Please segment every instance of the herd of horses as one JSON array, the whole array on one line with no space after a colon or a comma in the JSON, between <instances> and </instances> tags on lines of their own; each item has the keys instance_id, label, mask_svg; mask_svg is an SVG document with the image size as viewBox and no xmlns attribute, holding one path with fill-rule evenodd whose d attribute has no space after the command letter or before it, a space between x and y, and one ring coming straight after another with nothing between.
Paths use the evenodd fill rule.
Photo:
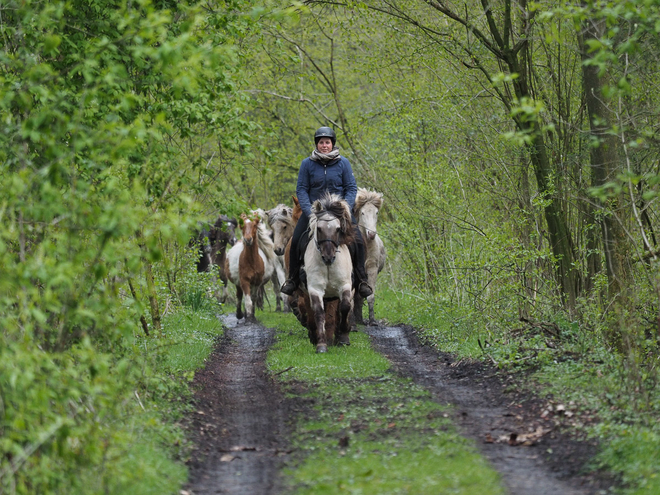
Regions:
<instances>
[{"instance_id":1,"label":"herd of horses","mask_svg":"<svg viewBox=\"0 0 660 495\"><path fill-rule=\"evenodd\" d=\"M272 282L276 298L276 310L292 311L308 331L309 339L319 353L327 352L328 345L350 345L349 333L358 324L364 324L362 313L364 301L354 288L353 268L349 247L356 237L351 218L354 213L365 244L368 284L375 289L377 276L384 266L386 255L384 245L377 231L378 216L383 200L383 194L359 187L353 212L340 196L328 194L313 203L305 247L301 251L304 261L304 270L298 290L291 296L283 295L280 291L289 262L290 245L295 226L302 213L297 198L293 197L294 207L280 204L269 210L258 209L242 215L239 221L223 215L206 228L201 228L193 240L199 251L197 271L217 271L223 284L222 303L228 299L227 283L231 282L236 288L236 318L255 321L255 307L262 307L267 283ZM369 313L368 325L376 325L374 310L375 293L367 298ZM241 240L236 239L236 230L241 232Z\"/></svg>"}]
</instances>

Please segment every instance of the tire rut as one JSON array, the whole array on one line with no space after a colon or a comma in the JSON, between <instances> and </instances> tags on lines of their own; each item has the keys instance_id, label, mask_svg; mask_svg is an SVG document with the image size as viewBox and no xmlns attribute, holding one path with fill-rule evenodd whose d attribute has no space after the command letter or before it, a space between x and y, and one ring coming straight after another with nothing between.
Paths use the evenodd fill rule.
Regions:
<instances>
[{"instance_id":1,"label":"tire rut","mask_svg":"<svg viewBox=\"0 0 660 495\"><path fill-rule=\"evenodd\" d=\"M279 482L278 474L287 457L287 441L288 437L286 404L276 383L267 376L265 365L266 354L274 339L274 331L255 323L239 324L233 314L222 317L226 327L225 336L208 360L205 368L197 373L194 381L196 410L189 426L195 446L189 465L190 473L188 486L185 491L192 495L221 494L273 494L278 492Z\"/></svg>"},{"instance_id":2,"label":"tire rut","mask_svg":"<svg viewBox=\"0 0 660 495\"><path fill-rule=\"evenodd\" d=\"M580 465L559 466L548 462L545 455L548 448L542 440L537 445L529 447L520 446L514 447L501 443L485 443L486 434L495 439L512 433L526 431L520 415L508 408L501 387L494 391L492 381L482 381L469 378L450 366L451 359L419 343L411 327L366 327L365 332L371 337L373 347L386 356L401 375L412 378L414 382L428 389L436 401L453 406L455 423L464 436L475 439L480 451L501 475L503 483L511 495L579 495L601 493L597 480L577 475ZM571 459L563 459L563 463L570 464Z\"/></svg>"}]
</instances>

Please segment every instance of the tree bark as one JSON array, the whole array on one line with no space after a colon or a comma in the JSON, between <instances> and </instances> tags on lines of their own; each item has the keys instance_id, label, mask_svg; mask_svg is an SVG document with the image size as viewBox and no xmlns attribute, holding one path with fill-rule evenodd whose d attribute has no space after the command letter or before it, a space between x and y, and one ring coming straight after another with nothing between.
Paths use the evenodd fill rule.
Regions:
<instances>
[{"instance_id":1,"label":"tree bark","mask_svg":"<svg viewBox=\"0 0 660 495\"><path fill-rule=\"evenodd\" d=\"M600 38L606 27L604 20L600 21L587 20L578 34L578 41L583 62L582 69L585 99L588 111L591 135L599 144L592 147L590 155L592 176L592 186L597 187L602 186L615 177L619 160L619 144L617 136L612 133L611 112L608 108L606 98L603 93L604 80L599 75L597 66L584 64L589 58L587 52L587 40ZM608 280L608 296L612 299L619 299L631 279L626 258L628 253L627 240L621 218L617 216L620 204L620 198L614 197L607 200L597 214L601 230L602 243Z\"/></svg>"}]
</instances>

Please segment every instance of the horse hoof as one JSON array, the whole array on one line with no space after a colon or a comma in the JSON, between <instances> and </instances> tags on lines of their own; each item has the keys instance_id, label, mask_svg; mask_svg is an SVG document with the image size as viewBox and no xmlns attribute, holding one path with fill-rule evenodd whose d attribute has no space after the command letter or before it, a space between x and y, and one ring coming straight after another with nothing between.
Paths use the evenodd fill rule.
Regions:
<instances>
[{"instance_id":1,"label":"horse hoof","mask_svg":"<svg viewBox=\"0 0 660 495\"><path fill-rule=\"evenodd\" d=\"M326 353L327 351L327 345L323 344L318 344L316 348L316 353Z\"/></svg>"}]
</instances>

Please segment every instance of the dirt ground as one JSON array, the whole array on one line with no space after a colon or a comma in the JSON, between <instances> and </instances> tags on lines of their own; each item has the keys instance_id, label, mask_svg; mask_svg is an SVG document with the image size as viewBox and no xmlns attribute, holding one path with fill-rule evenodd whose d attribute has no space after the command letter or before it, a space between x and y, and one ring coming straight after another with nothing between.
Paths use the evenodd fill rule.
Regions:
<instances>
[{"instance_id":1,"label":"dirt ground","mask_svg":"<svg viewBox=\"0 0 660 495\"><path fill-rule=\"evenodd\" d=\"M561 425L560 411L548 412L549 398L536 397L519 391L514 379L483 363L454 362L451 356L421 345L410 327L366 327L374 346L391 361L394 370L428 389L439 403L453 405L455 423L464 435L474 439L481 452L501 474L510 494L561 495L606 494L615 481L600 473L588 473L587 464L596 452L596 444L576 440L569 428ZM196 447L189 463L190 481L184 492L191 495L240 493L261 494L282 494L281 470L293 459L287 439L296 418L305 413L306 403L284 398L277 383L267 375L264 363L267 351L274 338L274 332L257 324L238 323L234 317L224 320L228 328L226 335L207 362L205 369L197 373L194 381L196 412L188 427Z\"/></svg>"},{"instance_id":2,"label":"dirt ground","mask_svg":"<svg viewBox=\"0 0 660 495\"><path fill-rule=\"evenodd\" d=\"M289 452L287 443L289 422L296 414L295 404L284 399L277 385L266 373L265 360L267 351L274 339L274 331L255 324L238 323L234 316L225 318L226 334L208 360L205 368L196 374L193 384L195 391L195 412L187 426L195 446L189 465L189 483L184 491L192 495L221 494L271 494L279 492L278 472L286 463Z\"/></svg>"}]
</instances>

